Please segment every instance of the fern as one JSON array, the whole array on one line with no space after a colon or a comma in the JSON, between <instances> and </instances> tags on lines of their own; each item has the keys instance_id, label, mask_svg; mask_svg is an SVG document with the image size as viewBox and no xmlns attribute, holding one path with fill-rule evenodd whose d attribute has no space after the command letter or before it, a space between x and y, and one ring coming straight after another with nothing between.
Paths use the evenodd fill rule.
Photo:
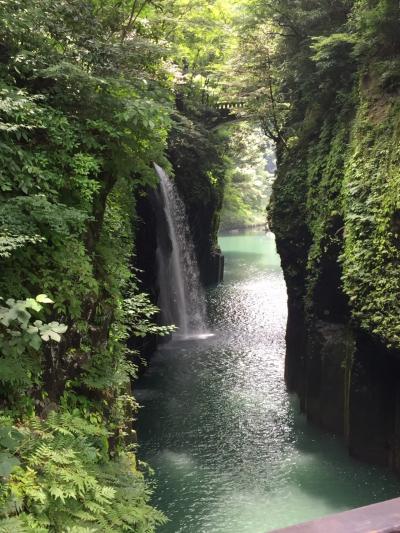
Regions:
<instances>
[{"instance_id":1,"label":"fern","mask_svg":"<svg viewBox=\"0 0 400 533\"><path fill-rule=\"evenodd\" d=\"M0 533L28 533L28 529L22 520L18 517L13 517L11 518L0 519Z\"/></svg>"},{"instance_id":2,"label":"fern","mask_svg":"<svg viewBox=\"0 0 400 533\"><path fill-rule=\"evenodd\" d=\"M142 474L137 471L135 457L132 453L122 452L112 460L104 451L103 440L108 434L104 427L69 412L52 412L46 421L35 417L26 420L24 425L17 428L9 426L10 430L18 433L18 439L11 440L13 450L8 452L18 463L6 476L6 490L0 493L0 514L3 518L4 528L17 524L21 528L14 531L105 532L140 531L144 533L151 533L157 524L165 522L163 515L149 505L149 493Z\"/></svg>"}]
</instances>

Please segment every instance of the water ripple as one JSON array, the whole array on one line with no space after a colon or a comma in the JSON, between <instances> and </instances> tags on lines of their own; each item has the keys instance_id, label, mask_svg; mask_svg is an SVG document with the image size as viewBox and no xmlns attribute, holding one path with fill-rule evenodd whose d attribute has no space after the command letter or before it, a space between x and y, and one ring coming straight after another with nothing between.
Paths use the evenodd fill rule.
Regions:
<instances>
[{"instance_id":1,"label":"water ripple","mask_svg":"<svg viewBox=\"0 0 400 533\"><path fill-rule=\"evenodd\" d=\"M141 410L138 426L142 457L155 469L156 490L153 502L169 516L171 523L160 529L160 533L260 533L315 517L398 495L399 483L384 471L357 463L349 458L341 444L331 437L307 425L298 412L297 402L286 391L283 379L284 366L286 310L286 291L273 239L264 235L251 234L224 238L221 243L226 256L226 282L210 292L208 302L210 322L214 337L182 340L165 345L158 351L136 393L145 408Z\"/></svg>"}]
</instances>

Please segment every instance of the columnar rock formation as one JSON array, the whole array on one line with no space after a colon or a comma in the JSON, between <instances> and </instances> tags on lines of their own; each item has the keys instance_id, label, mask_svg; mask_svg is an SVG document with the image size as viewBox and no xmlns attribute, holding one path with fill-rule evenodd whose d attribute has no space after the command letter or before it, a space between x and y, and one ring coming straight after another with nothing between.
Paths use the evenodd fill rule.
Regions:
<instances>
[{"instance_id":1,"label":"columnar rock formation","mask_svg":"<svg viewBox=\"0 0 400 533\"><path fill-rule=\"evenodd\" d=\"M271 209L271 225L275 233L288 288L289 304L286 375L288 387L300 396L302 408L310 420L324 428L343 435L353 456L400 470L400 223L400 173L400 110L398 64L399 40L391 35L389 26L369 28L375 40L365 43L364 25L346 35L339 23L336 35L325 38L317 54L312 51L315 63L311 73L301 66L298 71L303 89L307 78L314 77L314 94L300 94L295 102L287 129L296 132L291 141L278 146L278 172ZM386 1L393 20L398 20L398 6Z\"/></svg>"}]
</instances>

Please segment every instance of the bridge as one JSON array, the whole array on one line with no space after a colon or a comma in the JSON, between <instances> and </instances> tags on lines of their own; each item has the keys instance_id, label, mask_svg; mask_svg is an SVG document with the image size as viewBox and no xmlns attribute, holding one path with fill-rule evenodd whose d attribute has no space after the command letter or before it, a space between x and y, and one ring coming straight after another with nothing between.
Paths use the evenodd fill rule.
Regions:
<instances>
[{"instance_id":1,"label":"bridge","mask_svg":"<svg viewBox=\"0 0 400 533\"><path fill-rule=\"evenodd\" d=\"M243 120L243 117L234 112L244 108L246 104L246 100L236 100L234 101L224 101L218 102L213 105L212 106L215 111L217 111L218 117L213 119L213 126L217 127L222 124L227 123Z\"/></svg>"},{"instance_id":2,"label":"bridge","mask_svg":"<svg viewBox=\"0 0 400 533\"><path fill-rule=\"evenodd\" d=\"M219 102L215 104L215 109L220 110L228 110L228 111L241 108L244 108L246 103L245 100L236 100L238 101L223 102Z\"/></svg>"},{"instance_id":3,"label":"bridge","mask_svg":"<svg viewBox=\"0 0 400 533\"><path fill-rule=\"evenodd\" d=\"M270 533L400 533L400 497L392 500L387 501L336 514L309 522L274 531Z\"/></svg>"}]
</instances>

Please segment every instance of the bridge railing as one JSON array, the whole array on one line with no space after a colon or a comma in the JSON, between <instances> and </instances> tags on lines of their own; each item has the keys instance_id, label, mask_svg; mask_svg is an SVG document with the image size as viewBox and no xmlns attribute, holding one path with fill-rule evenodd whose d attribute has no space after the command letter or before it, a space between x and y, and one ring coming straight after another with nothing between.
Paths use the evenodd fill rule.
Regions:
<instances>
[{"instance_id":1,"label":"bridge railing","mask_svg":"<svg viewBox=\"0 0 400 533\"><path fill-rule=\"evenodd\" d=\"M233 102L219 102L215 104L215 108L218 110L228 110L242 108L246 105L244 101L235 101Z\"/></svg>"},{"instance_id":2,"label":"bridge railing","mask_svg":"<svg viewBox=\"0 0 400 533\"><path fill-rule=\"evenodd\" d=\"M332 515L319 519L270 532L269 533L400 533L400 498L397 498L383 502Z\"/></svg>"}]
</instances>

